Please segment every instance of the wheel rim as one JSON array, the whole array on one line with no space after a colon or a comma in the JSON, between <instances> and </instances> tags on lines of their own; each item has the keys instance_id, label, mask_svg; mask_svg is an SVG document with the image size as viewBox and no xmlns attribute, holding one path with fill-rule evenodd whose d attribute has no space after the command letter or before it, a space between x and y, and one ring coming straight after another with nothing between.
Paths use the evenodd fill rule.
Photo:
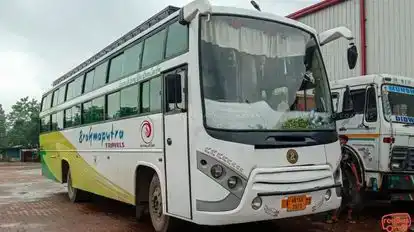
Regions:
<instances>
[{"instance_id":1,"label":"wheel rim","mask_svg":"<svg viewBox=\"0 0 414 232\"><path fill-rule=\"evenodd\" d=\"M69 173L67 181L68 183L68 194L70 199L72 199L74 194L74 190L72 186L71 176L70 173Z\"/></svg>"},{"instance_id":2,"label":"wheel rim","mask_svg":"<svg viewBox=\"0 0 414 232\"><path fill-rule=\"evenodd\" d=\"M150 204L150 213L152 221L154 228L158 231L162 228L164 223L165 223L165 216L163 213L162 205L162 201L161 190L159 186L157 186L154 190L151 195Z\"/></svg>"}]
</instances>

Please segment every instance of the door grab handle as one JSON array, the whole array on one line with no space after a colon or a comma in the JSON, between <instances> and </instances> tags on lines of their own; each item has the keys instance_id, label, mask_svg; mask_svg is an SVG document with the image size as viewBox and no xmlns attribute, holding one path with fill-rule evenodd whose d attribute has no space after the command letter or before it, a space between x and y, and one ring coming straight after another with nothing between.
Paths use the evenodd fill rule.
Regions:
<instances>
[{"instance_id":1,"label":"door grab handle","mask_svg":"<svg viewBox=\"0 0 414 232\"><path fill-rule=\"evenodd\" d=\"M172 142L171 138L168 138L167 140L167 144L170 145L172 144Z\"/></svg>"}]
</instances>

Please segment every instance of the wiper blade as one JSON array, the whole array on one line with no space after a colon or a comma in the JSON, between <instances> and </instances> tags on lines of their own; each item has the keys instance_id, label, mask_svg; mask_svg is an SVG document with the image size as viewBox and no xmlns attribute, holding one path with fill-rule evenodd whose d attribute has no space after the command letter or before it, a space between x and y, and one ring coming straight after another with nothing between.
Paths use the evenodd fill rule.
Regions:
<instances>
[{"instance_id":1,"label":"wiper blade","mask_svg":"<svg viewBox=\"0 0 414 232\"><path fill-rule=\"evenodd\" d=\"M407 127L409 127L414 126L414 124L405 124L402 126Z\"/></svg>"}]
</instances>

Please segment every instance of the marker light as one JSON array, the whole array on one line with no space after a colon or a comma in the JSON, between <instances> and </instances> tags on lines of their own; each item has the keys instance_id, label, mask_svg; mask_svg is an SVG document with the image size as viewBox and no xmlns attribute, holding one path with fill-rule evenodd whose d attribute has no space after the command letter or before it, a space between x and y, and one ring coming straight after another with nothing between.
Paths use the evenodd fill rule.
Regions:
<instances>
[{"instance_id":1,"label":"marker light","mask_svg":"<svg viewBox=\"0 0 414 232\"><path fill-rule=\"evenodd\" d=\"M328 201L331 197L331 191L332 190L328 189L325 194L325 200Z\"/></svg>"},{"instance_id":2,"label":"marker light","mask_svg":"<svg viewBox=\"0 0 414 232\"><path fill-rule=\"evenodd\" d=\"M236 187L239 181L237 177L235 176L233 176L229 178L227 183L229 188L233 189L234 188Z\"/></svg>"},{"instance_id":3,"label":"marker light","mask_svg":"<svg viewBox=\"0 0 414 232\"><path fill-rule=\"evenodd\" d=\"M258 210L262 205L262 199L259 197L255 197L257 198L254 198L251 204L251 205L254 210Z\"/></svg>"},{"instance_id":4,"label":"marker light","mask_svg":"<svg viewBox=\"0 0 414 232\"><path fill-rule=\"evenodd\" d=\"M388 143L391 144L395 142L395 138L391 137L384 137L383 140L384 143Z\"/></svg>"}]
</instances>

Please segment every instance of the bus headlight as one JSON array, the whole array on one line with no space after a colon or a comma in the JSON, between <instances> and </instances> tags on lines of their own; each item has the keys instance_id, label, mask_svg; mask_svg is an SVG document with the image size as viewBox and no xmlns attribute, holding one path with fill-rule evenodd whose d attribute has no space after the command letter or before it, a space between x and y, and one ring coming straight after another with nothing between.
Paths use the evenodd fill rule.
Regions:
<instances>
[{"instance_id":1,"label":"bus headlight","mask_svg":"<svg viewBox=\"0 0 414 232\"><path fill-rule=\"evenodd\" d=\"M221 165L215 164L217 165L212 166L211 170L211 174L214 178L218 179L219 178L223 175L224 171L223 167Z\"/></svg>"},{"instance_id":2,"label":"bus headlight","mask_svg":"<svg viewBox=\"0 0 414 232\"><path fill-rule=\"evenodd\" d=\"M199 151L197 151L197 169L206 175L239 199L241 199L243 195L248 181L246 176L239 172L238 172L227 163L223 163L218 160L217 159Z\"/></svg>"},{"instance_id":3,"label":"bus headlight","mask_svg":"<svg viewBox=\"0 0 414 232\"><path fill-rule=\"evenodd\" d=\"M235 176L233 176L229 178L227 182L229 188L233 189L237 186L238 182L239 182L237 177Z\"/></svg>"}]
</instances>

